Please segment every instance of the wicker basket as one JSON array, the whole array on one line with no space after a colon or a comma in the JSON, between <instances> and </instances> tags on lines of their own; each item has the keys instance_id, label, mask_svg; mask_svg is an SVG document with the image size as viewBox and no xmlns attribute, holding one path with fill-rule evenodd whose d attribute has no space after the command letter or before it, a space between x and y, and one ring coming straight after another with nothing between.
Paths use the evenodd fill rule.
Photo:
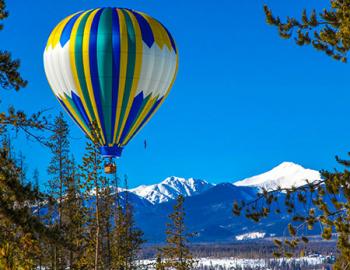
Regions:
<instances>
[{"instance_id":1,"label":"wicker basket","mask_svg":"<svg viewBox=\"0 0 350 270\"><path fill-rule=\"evenodd\" d=\"M116 168L117 169L115 164L113 163L107 163L109 164L105 164L104 169L105 173L108 174L112 174L116 172Z\"/></svg>"}]
</instances>

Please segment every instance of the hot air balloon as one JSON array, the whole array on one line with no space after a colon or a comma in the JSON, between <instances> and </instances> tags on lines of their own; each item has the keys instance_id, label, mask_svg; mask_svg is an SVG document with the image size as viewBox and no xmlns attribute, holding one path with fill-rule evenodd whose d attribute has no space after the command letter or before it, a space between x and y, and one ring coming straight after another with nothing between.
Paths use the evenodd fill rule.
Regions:
<instances>
[{"instance_id":1,"label":"hot air balloon","mask_svg":"<svg viewBox=\"0 0 350 270\"><path fill-rule=\"evenodd\" d=\"M57 99L74 121L89 138L97 140L101 155L110 160L105 167L106 174L115 172L115 166L111 159L120 157L123 149L128 143L152 117L167 97L176 77L178 65L178 53L175 42L169 31L157 20L141 12L123 8L112 8L108 7L82 11L67 17L56 26L49 37L44 53L44 67L47 79Z\"/></svg>"}]
</instances>

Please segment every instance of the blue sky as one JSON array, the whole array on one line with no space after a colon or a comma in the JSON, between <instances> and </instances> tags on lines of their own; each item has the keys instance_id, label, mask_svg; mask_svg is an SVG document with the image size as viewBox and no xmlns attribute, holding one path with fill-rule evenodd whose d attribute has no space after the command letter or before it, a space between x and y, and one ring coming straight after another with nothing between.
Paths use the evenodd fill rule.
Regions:
<instances>
[{"instance_id":1,"label":"blue sky","mask_svg":"<svg viewBox=\"0 0 350 270\"><path fill-rule=\"evenodd\" d=\"M123 156L119 161L120 174L128 174L130 186L155 183L171 175L202 178L212 182L235 181L267 170L284 161L292 161L313 169L333 169L336 165L334 155L345 155L350 148L350 126L347 118L350 113L349 66L332 60L310 48L301 48L288 41L279 38L275 29L265 24L262 0L243 1L221 0L214 1L184 0L169 1L123 0L119 1L101 0L37 0L33 1L17 0L7 0L10 18L5 21L5 29L0 34L0 48L9 50L22 61L21 73L29 82L28 87L17 93L7 92L2 94L1 109L11 104L28 112L49 109L51 114L58 114L61 109L47 83L43 70L42 55L48 35L55 25L64 17L79 10L104 6L126 7L146 12L164 23L176 39L180 55L180 63L178 76L170 96L152 120L125 149ZM44 185L46 167L50 158L49 151L37 144L19 137L15 146L27 156L28 174L35 168L40 169ZM266 1L274 11L282 16L299 14L303 7L310 8L314 6L321 9L328 1L313 0L283 1ZM79 160L84 150L84 136L68 117L72 133L72 150ZM143 139L148 140L148 150L143 149Z\"/></svg>"}]
</instances>

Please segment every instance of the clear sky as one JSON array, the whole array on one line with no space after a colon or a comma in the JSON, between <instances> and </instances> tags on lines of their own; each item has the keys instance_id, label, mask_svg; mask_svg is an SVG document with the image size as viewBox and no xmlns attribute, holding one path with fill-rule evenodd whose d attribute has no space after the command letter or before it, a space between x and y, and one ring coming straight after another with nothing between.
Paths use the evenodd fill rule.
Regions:
<instances>
[{"instance_id":1,"label":"clear sky","mask_svg":"<svg viewBox=\"0 0 350 270\"><path fill-rule=\"evenodd\" d=\"M53 115L58 114L61 109L50 89L43 71L42 55L49 33L60 20L74 12L95 7L110 6L126 7L145 12L161 21L172 33L179 47L180 63L178 76L169 98L151 121L126 148L119 162L120 174L128 174L130 187L158 182L170 175L200 178L213 182L234 181L268 170L284 161L291 161L313 169L333 169L336 165L334 155L345 155L350 149L349 101L350 97L349 73L350 66L332 60L310 48L298 48L293 42L280 39L275 29L266 25L262 6L264 1L206 0L180 0L172 1L140 0L122 0L118 1L104 0L7 0L10 17L5 22L5 29L0 34L0 49L7 49L22 61L21 73L29 82L27 88L17 93L2 93L1 110L11 104L30 112L48 108ZM29 175L36 166L41 172L43 184L47 164L50 156L48 150L35 143L19 138L17 142L17 150L21 149L27 157ZM296 15L300 13L303 7L317 7L321 9L327 0L297 0L289 1L271 0L267 2L276 13ZM79 160L84 147L84 136L67 116L72 132L72 150ZM143 149L143 139L148 140L148 150Z\"/></svg>"}]
</instances>

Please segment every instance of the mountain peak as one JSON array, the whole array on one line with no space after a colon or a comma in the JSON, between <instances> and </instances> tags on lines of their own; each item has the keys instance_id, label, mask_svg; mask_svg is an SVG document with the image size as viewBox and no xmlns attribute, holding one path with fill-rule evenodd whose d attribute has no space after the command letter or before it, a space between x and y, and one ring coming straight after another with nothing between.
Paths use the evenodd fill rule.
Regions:
<instances>
[{"instance_id":1,"label":"mountain peak","mask_svg":"<svg viewBox=\"0 0 350 270\"><path fill-rule=\"evenodd\" d=\"M166 184L171 183L178 182L185 183L187 180L184 178L175 176L171 176L169 177L168 177L161 182L162 183Z\"/></svg>"},{"instance_id":2,"label":"mountain peak","mask_svg":"<svg viewBox=\"0 0 350 270\"><path fill-rule=\"evenodd\" d=\"M297 187L307 184L306 180L311 182L322 179L319 172L315 170L305 168L298 164L291 162L283 162L269 171L256 176L250 177L234 183L237 186L251 186L263 188L270 190L275 189L279 186L282 188L290 188L293 186Z\"/></svg>"},{"instance_id":3,"label":"mountain peak","mask_svg":"<svg viewBox=\"0 0 350 270\"><path fill-rule=\"evenodd\" d=\"M175 199L180 195L185 197L189 196L196 195L208 189L213 186L213 185L204 180L196 179L192 178L186 179L181 177L171 176L162 181L161 183L147 186L140 186L131 190L130 191L149 200L150 202L154 204L166 202Z\"/></svg>"},{"instance_id":4,"label":"mountain peak","mask_svg":"<svg viewBox=\"0 0 350 270\"><path fill-rule=\"evenodd\" d=\"M277 166L276 165L275 169L278 168L289 168L293 167L302 168L302 166L293 162L286 161L284 162L283 162Z\"/></svg>"}]
</instances>

